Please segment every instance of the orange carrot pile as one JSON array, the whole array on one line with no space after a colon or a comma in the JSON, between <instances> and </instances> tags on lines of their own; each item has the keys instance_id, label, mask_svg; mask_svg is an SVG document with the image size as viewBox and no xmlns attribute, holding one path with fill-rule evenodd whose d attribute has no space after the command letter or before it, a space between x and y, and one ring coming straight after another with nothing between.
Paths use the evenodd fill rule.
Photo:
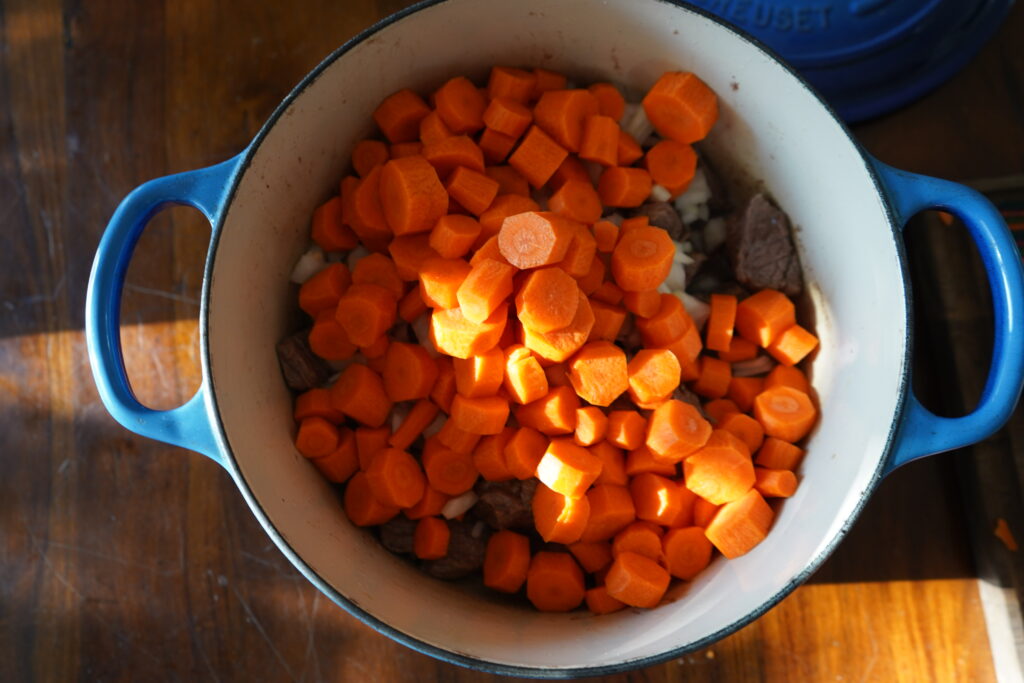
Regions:
<instances>
[{"instance_id":1,"label":"orange carrot pile","mask_svg":"<svg viewBox=\"0 0 1024 683\"><path fill-rule=\"evenodd\" d=\"M448 502L471 492L479 481L539 480L532 501L534 535L499 529L487 538L482 583L495 591L522 594L539 610L567 611L584 604L595 614L659 605L673 580L693 580L718 552L730 559L747 553L767 535L776 512L767 500L796 494L802 441L817 423L817 403L799 365L819 343L812 333L797 323L794 304L782 293L766 289L741 300L730 294L712 294L709 318L701 331L678 296L658 291L673 267L677 247L666 231L642 217L619 224L601 219L607 207L636 207L647 201L655 183L674 197L686 191L698 163L692 144L707 135L718 116L716 95L692 73L666 72L643 97L643 109L662 141L646 149L619 126L626 100L612 83L570 89L558 73L495 66L484 89L462 77L450 79L428 97L404 89L386 98L372 114L382 138L362 140L352 149L352 173L312 216L312 239L327 253L366 248L362 259L331 263L301 286L298 305L312 318L311 349L342 369L330 384L295 398L296 449L331 481L345 484L343 509L356 526L378 526L401 514L416 521L413 554L424 562L446 557L452 540ZM739 365L759 356L778 364L765 376L745 377ZM635 330L641 344L626 347L623 330ZM701 399L686 400L679 389L688 388Z\"/></svg>"}]
</instances>

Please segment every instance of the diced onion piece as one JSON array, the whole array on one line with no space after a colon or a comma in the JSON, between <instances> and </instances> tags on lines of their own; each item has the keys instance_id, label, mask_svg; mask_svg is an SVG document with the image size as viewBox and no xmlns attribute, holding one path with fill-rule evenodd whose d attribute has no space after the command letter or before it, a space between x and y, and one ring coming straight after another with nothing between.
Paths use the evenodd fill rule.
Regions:
<instances>
[{"instance_id":1,"label":"diced onion piece","mask_svg":"<svg viewBox=\"0 0 1024 683\"><path fill-rule=\"evenodd\" d=\"M655 129L648 119L642 105L634 103L626 103L624 111L621 126L622 130L633 137L633 139L639 143L645 142L651 135Z\"/></svg>"},{"instance_id":2,"label":"diced onion piece","mask_svg":"<svg viewBox=\"0 0 1024 683\"><path fill-rule=\"evenodd\" d=\"M659 184L653 184L649 196L650 201L661 202L668 202L671 198L671 192L663 186Z\"/></svg>"},{"instance_id":3,"label":"diced onion piece","mask_svg":"<svg viewBox=\"0 0 1024 683\"><path fill-rule=\"evenodd\" d=\"M725 242L726 236L726 223L724 218L718 217L709 220L703 230L703 236L706 250L709 254L714 251Z\"/></svg>"},{"instance_id":4,"label":"diced onion piece","mask_svg":"<svg viewBox=\"0 0 1024 683\"><path fill-rule=\"evenodd\" d=\"M319 247L314 246L300 256L294 267L290 277L291 281L301 285L323 268L326 264L323 251Z\"/></svg>"},{"instance_id":5,"label":"diced onion piece","mask_svg":"<svg viewBox=\"0 0 1024 683\"><path fill-rule=\"evenodd\" d=\"M669 287L670 291L681 291L685 290L686 282L686 275L683 262L673 262L673 264L668 275L663 283Z\"/></svg>"},{"instance_id":6,"label":"diced onion piece","mask_svg":"<svg viewBox=\"0 0 1024 683\"><path fill-rule=\"evenodd\" d=\"M613 213L602 217L602 221L603 220L613 223L617 226L621 227L624 218L621 214L617 213Z\"/></svg>"},{"instance_id":7,"label":"diced onion piece","mask_svg":"<svg viewBox=\"0 0 1024 683\"><path fill-rule=\"evenodd\" d=\"M347 264L350 271L354 270L356 265L361 259L370 254L370 251L364 246L361 244L355 247L349 254L347 258Z\"/></svg>"},{"instance_id":8,"label":"diced onion piece","mask_svg":"<svg viewBox=\"0 0 1024 683\"><path fill-rule=\"evenodd\" d=\"M673 293L683 302L685 308L699 329L702 329L709 315L710 311L709 305L683 291L677 291Z\"/></svg>"},{"instance_id":9,"label":"diced onion piece","mask_svg":"<svg viewBox=\"0 0 1024 683\"><path fill-rule=\"evenodd\" d=\"M707 203L711 197L711 192L705 175L702 169L698 167L690 184L685 192L675 199L675 205L678 211L682 212L686 206L693 205L698 205Z\"/></svg>"},{"instance_id":10,"label":"diced onion piece","mask_svg":"<svg viewBox=\"0 0 1024 683\"><path fill-rule=\"evenodd\" d=\"M449 500L441 509L441 515L447 519L451 519L462 515L475 505L478 500L478 496L471 490Z\"/></svg>"}]
</instances>

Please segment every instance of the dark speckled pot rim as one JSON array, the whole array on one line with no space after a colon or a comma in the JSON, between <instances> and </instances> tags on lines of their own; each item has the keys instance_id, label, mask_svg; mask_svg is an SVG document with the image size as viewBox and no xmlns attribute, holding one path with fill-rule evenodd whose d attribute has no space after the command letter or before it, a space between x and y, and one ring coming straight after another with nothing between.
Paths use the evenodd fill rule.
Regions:
<instances>
[{"instance_id":1,"label":"dark speckled pot rim","mask_svg":"<svg viewBox=\"0 0 1024 683\"><path fill-rule=\"evenodd\" d=\"M315 587L348 612L377 631L414 650L443 661L479 671L510 676L559 679L616 674L665 662L711 645L759 618L810 577L831 554L846 535L880 481L896 435L907 393L909 360L912 347L912 312L906 256L893 208L868 156L833 109L799 74L763 43L700 8L675 0L656 0L694 13L717 24L755 46L780 65L808 91L833 118L859 153L866 173L870 176L887 214L901 268L907 324L897 407L891 422L884 449L869 483L841 528L818 554L780 590L755 609L726 627L700 639L655 655L604 666L544 668L499 664L441 648L411 636L388 625L336 590L307 564L276 528L244 478L228 442L216 399L216 386L210 371L210 351L208 342L210 290L221 230L241 179L266 136L287 109L331 66L353 48L385 28L420 11L450 0L424 0L378 22L355 36L334 51L307 75L278 106L246 149L230 180L231 186L224 206L213 228L205 269L201 299L200 336L204 382L210 386L210 408L216 424L215 433L225 466L264 530L289 560Z\"/></svg>"}]
</instances>

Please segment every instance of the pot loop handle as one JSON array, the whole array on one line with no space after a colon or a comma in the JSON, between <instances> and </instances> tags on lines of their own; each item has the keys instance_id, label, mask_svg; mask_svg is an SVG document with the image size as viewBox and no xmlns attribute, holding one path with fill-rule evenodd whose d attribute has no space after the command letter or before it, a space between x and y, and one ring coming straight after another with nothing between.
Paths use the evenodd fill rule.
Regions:
<instances>
[{"instance_id":1,"label":"pot loop handle","mask_svg":"<svg viewBox=\"0 0 1024 683\"><path fill-rule=\"evenodd\" d=\"M960 184L899 170L873 159L874 167L898 222L904 226L913 215L925 209L940 209L955 215L965 224L980 253L990 286L994 311L995 331L991 365L981 398L973 412L958 418L939 417L924 408L911 389L907 395L895 443L885 468L885 474L917 458L971 445L991 435L1009 419L1019 398L1024 380L1024 272L1021 265L1021 255L1002 216L989 200L975 190Z\"/></svg>"},{"instance_id":2,"label":"pot loop handle","mask_svg":"<svg viewBox=\"0 0 1024 683\"><path fill-rule=\"evenodd\" d=\"M139 404L130 386L125 368L120 339L120 306L126 271L138 240L151 218L167 205L186 205L198 209L212 224L211 236L216 231L226 206L232 182L240 167L242 154L217 165L154 179L135 188L118 206L101 237L91 271L86 300L86 336L91 367L101 400L114 419L129 430L141 435L204 454L224 466L224 460L216 439L207 379L184 405L168 410L154 410Z\"/></svg>"}]
</instances>

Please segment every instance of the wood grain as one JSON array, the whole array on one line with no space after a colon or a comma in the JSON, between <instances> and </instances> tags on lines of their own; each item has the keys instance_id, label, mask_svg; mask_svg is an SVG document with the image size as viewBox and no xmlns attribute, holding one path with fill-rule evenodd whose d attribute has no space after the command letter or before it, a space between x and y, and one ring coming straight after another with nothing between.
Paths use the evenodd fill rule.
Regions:
<instances>
[{"instance_id":1,"label":"wood grain","mask_svg":"<svg viewBox=\"0 0 1024 683\"><path fill-rule=\"evenodd\" d=\"M282 97L324 56L349 37L406 2L361 0L290 3L188 0L137 2L125 0L1 0L0 5L0 360L0 528L0 680L323 680L476 681L497 679L431 660L374 633L317 593L271 544L224 473L204 457L133 436L113 422L99 403L90 374L82 331L85 288L93 252L106 221L126 192L148 179L217 162L241 150ZM842 546L815 577L760 620L706 650L610 681L993 680L953 455L912 464L885 481ZM960 178L1022 172L1024 70L1015 38L1024 27L1024 9L1018 5L997 40L957 78L916 105L855 129L869 149L886 161L918 171ZM122 337L133 388L148 405L167 408L185 401L199 383L196 315L208 228L192 210L176 209L160 215L146 232L129 272Z\"/></svg>"}]
</instances>

